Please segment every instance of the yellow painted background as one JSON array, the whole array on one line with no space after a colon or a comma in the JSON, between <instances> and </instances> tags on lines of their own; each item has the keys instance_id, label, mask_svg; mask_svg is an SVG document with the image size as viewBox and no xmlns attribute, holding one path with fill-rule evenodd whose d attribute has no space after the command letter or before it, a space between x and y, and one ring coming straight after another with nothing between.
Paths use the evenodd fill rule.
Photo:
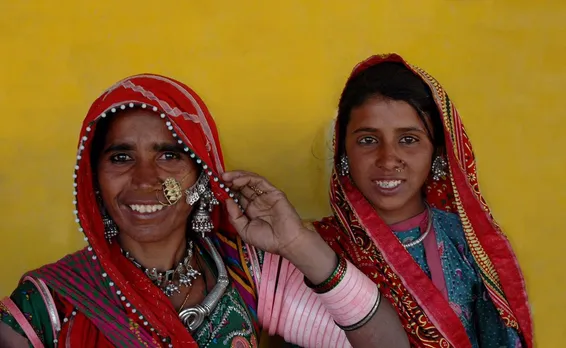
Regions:
<instances>
[{"instance_id":1,"label":"yellow painted background","mask_svg":"<svg viewBox=\"0 0 566 348\"><path fill-rule=\"evenodd\" d=\"M327 213L326 188L327 127L334 114L341 87L354 64L372 53L396 51L425 68L442 82L457 104L476 149L483 191L497 218L511 240L525 273L531 298L539 347L562 347L566 338L563 317L566 310L566 271L560 266L566 243L566 157L561 137L566 131L564 92L566 88L566 23L566 3L561 1L494 0L270 1L90 1L5 1L0 1L0 154L2 162L0 173L0 296L9 294L22 272L58 258L83 245L73 220L71 179L78 128L91 102L111 83L133 73L152 72L170 75L192 86L206 101L218 123L228 167L259 171L285 190L305 218L315 218Z\"/></svg>"}]
</instances>

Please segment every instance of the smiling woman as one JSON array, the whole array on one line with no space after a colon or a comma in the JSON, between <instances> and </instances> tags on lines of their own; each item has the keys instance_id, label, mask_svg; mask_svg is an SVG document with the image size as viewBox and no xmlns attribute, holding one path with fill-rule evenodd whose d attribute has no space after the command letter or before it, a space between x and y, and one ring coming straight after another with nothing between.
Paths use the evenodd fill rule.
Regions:
<instances>
[{"instance_id":1,"label":"smiling woman","mask_svg":"<svg viewBox=\"0 0 566 348\"><path fill-rule=\"evenodd\" d=\"M382 218L389 224L395 223L416 215L423 210L422 188L425 181L429 175L433 157L442 158L444 137L438 111L425 83L401 64L394 62L384 62L368 69L364 74L353 79L344 91L340 105L339 127L343 130L338 141L343 156L341 160L349 169L349 173L356 184L365 195Z\"/></svg>"},{"instance_id":2,"label":"smiling woman","mask_svg":"<svg viewBox=\"0 0 566 348\"><path fill-rule=\"evenodd\" d=\"M106 119L109 124L107 133L98 132L94 140L92 163L96 163L95 171L101 197L108 213L120 228L120 240L123 248L130 251L138 245L168 239L177 244L184 238L187 219L192 209L192 205L185 204L165 205L156 201L156 197L161 191L162 183L158 178L173 178L185 185L192 186L197 180L199 172L195 163L174 139L164 122L151 111L140 109L131 109L111 119Z\"/></svg>"},{"instance_id":3,"label":"smiling woman","mask_svg":"<svg viewBox=\"0 0 566 348\"><path fill-rule=\"evenodd\" d=\"M493 219L478 187L474 154L458 113L440 84L423 70L409 64L397 54L371 56L355 67L342 93L335 130L334 169L330 187L333 215L314 223L316 229L338 254L350 260L375 282L396 311L413 346L440 347L533 347L531 318L522 274L509 243Z\"/></svg>"},{"instance_id":4,"label":"smiling woman","mask_svg":"<svg viewBox=\"0 0 566 348\"><path fill-rule=\"evenodd\" d=\"M75 174L75 199L77 220L89 246L52 264L26 274L12 296L0 302L1 331L6 333L6 324L20 337L11 341L17 347L23 337L34 347L183 346L189 347L240 344L256 347L258 327L255 317L256 300L255 281L241 252L244 244L229 224L226 209L213 209L220 199L225 200L230 192L218 179L223 170L222 155L214 123L203 102L187 87L172 79L155 75L137 75L118 82L94 102L85 118L81 132ZM251 261L259 272L257 257ZM255 248L247 247L255 256Z\"/></svg>"},{"instance_id":5,"label":"smiling woman","mask_svg":"<svg viewBox=\"0 0 566 348\"><path fill-rule=\"evenodd\" d=\"M302 347L364 347L369 342L382 342L389 347L408 347L407 338L391 305L382 301L378 288L346 259L338 257L316 232L305 227L284 194L260 176L245 171L224 173L223 158L215 125L204 103L186 86L170 78L148 74L130 77L115 84L93 103L84 121L79 140L74 188L76 220L89 246L52 264L27 273L11 296L0 301L0 336L4 347L114 347L257 347L260 326Z\"/></svg>"},{"instance_id":6,"label":"smiling woman","mask_svg":"<svg viewBox=\"0 0 566 348\"><path fill-rule=\"evenodd\" d=\"M352 111L346 131L345 148L350 166L350 175L372 204L381 217L389 224L401 221L408 217L416 215L423 209L422 192L422 184L428 176L431 166L434 147L425 122L418 118L417 110L404 101L391 100L380 97L374 97Z\"/></svg>"}]
</instances>

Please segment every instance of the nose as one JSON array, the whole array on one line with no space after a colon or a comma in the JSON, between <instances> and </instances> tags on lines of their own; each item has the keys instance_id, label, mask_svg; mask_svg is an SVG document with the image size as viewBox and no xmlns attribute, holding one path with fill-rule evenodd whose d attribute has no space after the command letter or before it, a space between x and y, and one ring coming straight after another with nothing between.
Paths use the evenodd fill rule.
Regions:
<instances>
[{"instance_id":1,"label":"nose","mask_svg":"<svg viewBox=\"0 0 566 348\"><path fill-rule=\"evenodd\" d=\"M145 163L139 160L135 166L132 179L132 183L135 189L146 191L151 191L157 188L160 184L158 174L158 170L155 163Z\"/></svg>"},{"instance_id":2,"label":"nose","mask_svg":"<svg viewBox=\"0 0 566 348\"><path fill-rule=\"evenodd\" d=\"M386 144L382 143L377 150L376 162L376 166L381 169L387 171L394 171L399 166L402 161L398 155L397 150L394 145Z\"/></svg>"}]
</instances>

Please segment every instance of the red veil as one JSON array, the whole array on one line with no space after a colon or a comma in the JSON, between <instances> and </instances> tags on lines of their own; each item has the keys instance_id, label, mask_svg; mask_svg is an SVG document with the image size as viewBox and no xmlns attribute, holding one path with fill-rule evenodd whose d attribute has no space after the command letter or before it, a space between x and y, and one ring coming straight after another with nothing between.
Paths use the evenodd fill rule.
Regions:
<instances>
[{"instance_id":1,"label":"red veil","mask_svg":"<svg viewBox=\"0 0 566 348\"><path fill-rule=\"evenodd\" d=\"M103 223L96 197L90 155L93 137L98 120L130 107L143 107L155 111L157 117L161 116L177 139L210 176L211 188L220 201L224 201L229 193L218 177L224 170L223 158L215 124L205 104L194 92L182 83L162 76L146 74L131 77L116 83L94 102L84 120L80 135L75 176L75 199L77 220L89 243L89 247L32 273L43 280L52 289L63 311L70 316L72 311L78 313L73 318L72 331L69 324L63 323L60 337L66 337L69 329L71 346L83 346L88 343L97 346L168 346L197 347L196 343L183 325L168 298L151 282L147 276L122 255L117 243L110 244L105 240ZM216 229L215 239L225 260L229 274L249 308L256 326L255 312L257 303L255 285L243 256L241 240L230 225L225 205L221 205L214 210L212 218ZM61 340L58 346L65 347L65 340Z\"/></svg>"}]
</instances>

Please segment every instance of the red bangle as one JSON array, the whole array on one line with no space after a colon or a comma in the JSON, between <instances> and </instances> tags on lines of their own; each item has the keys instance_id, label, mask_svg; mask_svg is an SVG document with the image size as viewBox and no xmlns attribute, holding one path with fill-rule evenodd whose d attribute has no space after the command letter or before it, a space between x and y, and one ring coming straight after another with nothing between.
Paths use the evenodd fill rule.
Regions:
<instances>
[{"instance_id":1,"label":"red bangle","mask_svg":"<svg viewBox=\"0 0 566 348\"><path fill-rule=\"evenodd\" d=\"M331 275L323 282L317 285L312 284L305 276L304 280L306 285L313 290L316 294L322 294L330 291L336 287L343 279L347 269L347 263L345 259L341 257L337 257L339 258L338 264Z\"/></svg>"}]
</instances>

